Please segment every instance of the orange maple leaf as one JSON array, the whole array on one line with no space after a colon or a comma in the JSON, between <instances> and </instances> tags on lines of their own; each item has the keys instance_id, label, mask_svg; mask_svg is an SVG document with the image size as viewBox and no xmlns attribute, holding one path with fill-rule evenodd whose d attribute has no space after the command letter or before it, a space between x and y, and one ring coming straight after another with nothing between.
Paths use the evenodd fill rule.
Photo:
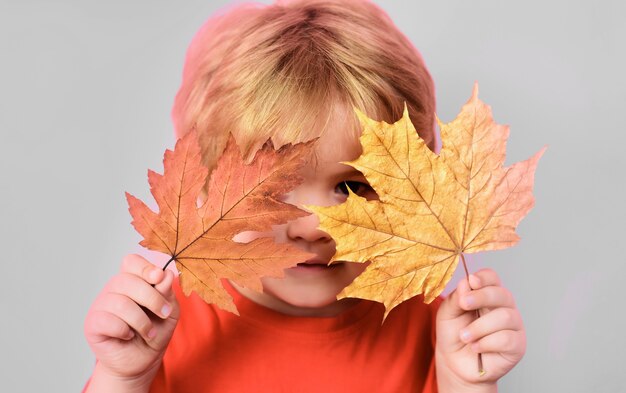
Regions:
<instances>
[{"instance_id":1,"label":"orange maple leaf","mask_svg":"<svg viewBox=\"0 0 626 393\"><path fill-rule=\"evenodd\" d=\"M209 170L202 165L196 132L191 132L176 142L174 151L166 150L164 157L164 175L149 171L148 178L152 193L160 210L156 214L140 200L126 193L133 226L145 238L139 243L144 247L170 255L179 270L181 287L187 296L194 290L207 302L237 314L232 298L222 286L220 279L229 279L242 286L258 291L262 290L260 276L282 277L284 269L313 256L291 245L274 243L272 238L262 237L247 243L233 242L233 237L243 231L269 231L272 226L310 214L278 199L302 181L298 175L313 141L294 145L286 145L276 151L269 141L258 151L250 164L246 165L232 136L210 177L206 196L202 204L198 203Z\"/></svg>"},{"instance_id":2,"label":"orange maple leaf","mask_svg":"<svg viewBox=\"0 0 626 393\"><path fill-rule=\"evenodd\" d=\"M473 95L453 122L441 126L442 149L439 155L432 152L416 132L405 109L403 118L393 124L375 121L356 111L364 128L360 139L364 152L356 160L345 163L361 171L379 196L380 200L366 200L350 192L345 203L331 207L306 206L320 216L320 228L330 234L336 242L336 253L331 261L371 262L364 272L339 294L337 298L352 297L368 299L384 303L386 310L385 317L392 308L407 299L423 293L427 304L440 294L451 277L463 253L500 249L514 245L519 239L514 229L535 203L532 193L536 165L545 148L530 159L505 168L503 164L509 129L494 122L490 107L478 99L476 86Z\"/></svg>"}]
</instances>

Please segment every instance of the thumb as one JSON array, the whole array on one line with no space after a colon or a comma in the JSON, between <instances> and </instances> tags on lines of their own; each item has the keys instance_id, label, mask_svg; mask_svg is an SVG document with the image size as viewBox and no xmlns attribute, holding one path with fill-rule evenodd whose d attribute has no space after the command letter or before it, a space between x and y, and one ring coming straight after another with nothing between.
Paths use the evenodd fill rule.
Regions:
<instances>
[{"instance_id":1,"label":"thumb","mask_svg":"<svg viewBox=\"0 0 626 393\"><path fill-rule=\"evenodd\" d=\"M456 288L445 300L441 305L437 317L443 320L448 320L457 318L464 314L468 311L466 307L464 308L461 303L462 298L474 289L477 289L481 287L481 283L479 277L470 273L469 280L465 278L459 281Z\"/></svg>"},{"instance_id":2,"label":"thumb","mask_svg":"<svg viewBox=\"0 0 626 393\"><path fill-rule=\"evenodd\" d=\"M176 313L176 315L171 315L177 319L178 308L178 304L173 286L174 278L175 280L174 273L170 270L165 269L164 273L163 278L160 282L155 285L155 289L157 289L170 304L172 307L172 314Z\"/></svg>"}]
</instances>

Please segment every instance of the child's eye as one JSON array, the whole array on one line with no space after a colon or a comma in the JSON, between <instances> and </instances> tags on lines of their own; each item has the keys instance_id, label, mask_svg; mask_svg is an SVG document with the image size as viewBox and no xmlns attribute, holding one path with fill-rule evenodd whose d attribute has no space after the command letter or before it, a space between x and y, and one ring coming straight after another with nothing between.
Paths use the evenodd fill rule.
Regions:
<instances>
[{"instance_id":1,"label":"child's eye","mask_svg":"<svg viewBox=\"0 0 626 393\"><path fill-rule=\"evenodd\" d=\"M348 195L348 187L354 193L369 200L374 199L378 199L377 195L373 189L369 184L357 181L343 181L336 185L335 192L345 195Z\"/></svg>"}]
</instances>

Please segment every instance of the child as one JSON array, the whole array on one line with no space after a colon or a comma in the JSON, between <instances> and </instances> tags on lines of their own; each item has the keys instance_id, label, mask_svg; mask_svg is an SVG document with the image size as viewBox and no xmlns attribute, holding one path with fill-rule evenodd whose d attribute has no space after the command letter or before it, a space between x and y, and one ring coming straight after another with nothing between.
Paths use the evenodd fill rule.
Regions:
<instances>
[{"instance_id":1,"label":"child","mask_svg":"<svg viewBox=\"0 0 626 393\"><path fill-rule=\"evenodd\" d=\"M470 276L472 292L464 279L447 299L424 305L421 295L394 308L382 326L383 305L358 299L336 300L336 295L366 267L362 264L346 262L326 267L336 247L329 235L318 229L315 214L273 227L272 234L277 242L288 242L318 255L285 271L284 279L263 278L263 294L225 282L242 316L236 316L201 301L197 295L183 296L172 271L163 271L137 255L125 256L120 273L112 278L91 306L85 324L85 335L98 360L86 392L495 392L497 380L518 363L525 350L525 332L511 294L501 285L495 272L485 269ZM360 154L358 121L352 108L356 107L374 119L392 122L400 118L405 101L413 122L430 147L434 148L434 86L419 54L379 8L366 1L296 0L269 5L240 5L209 21L194 38L188 53L181 87L174 106L173 117L178 137L196 128L206 166L213 168L230 132L248 157L271 136L275 146L320 137L304 173L304 182L285 196L285 201L297 205L337 205L346 199L347 187L369 199L378 198L361 173L339 162L354 159ZM486 374L478 374L477 354L481 352ZM249 239L258 234L242 233L240 239ZM475 319L475 309L482 309L481 318Z\"/></svg>"}]
</instances>

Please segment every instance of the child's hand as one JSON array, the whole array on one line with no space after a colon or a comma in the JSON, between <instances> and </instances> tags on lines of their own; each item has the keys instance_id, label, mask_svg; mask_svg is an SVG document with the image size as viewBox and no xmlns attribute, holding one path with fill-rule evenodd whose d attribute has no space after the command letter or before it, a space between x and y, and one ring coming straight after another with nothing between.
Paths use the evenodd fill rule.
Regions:
<instances>
[{"instance_id":1,"label":"child's hand","mask_svg":"<svg viewBox=\"0 0 626 393\"><path fill-rule=\"evenodd\" d=\"M470 275L470 285L475 290L470 290L466 279L461 280L456 289L441 305L437 315L436 365L438 382L441 391L495 391L496 382L519 362L524 354L526 346L526 338L522 320L511 293L505 288L501 286L499 278L493 270L485 269ZM482 353L483 367L486 372L482 377L478 371L478 353ZM481 318L476 319L475 309L480 309Z\"/></svg>"},{"instance_id":2,"label":"child's hand","mask_svg":"<svg viewBox=\"0 0 626 393\"><path fill-rule=\"evenodd\" d=\"M84 326L85 336L97 359L97 364L89 386L89 391L97 391L104 385L110 392L113 386L128 386L149 385L160 365L161 359L173 333L179 314L179 308L172 289L174 274L170 271L163 271L138 255L129 255L124 258L120 272L110 280L89 309Z\"/></svg>"}]
</instances>

